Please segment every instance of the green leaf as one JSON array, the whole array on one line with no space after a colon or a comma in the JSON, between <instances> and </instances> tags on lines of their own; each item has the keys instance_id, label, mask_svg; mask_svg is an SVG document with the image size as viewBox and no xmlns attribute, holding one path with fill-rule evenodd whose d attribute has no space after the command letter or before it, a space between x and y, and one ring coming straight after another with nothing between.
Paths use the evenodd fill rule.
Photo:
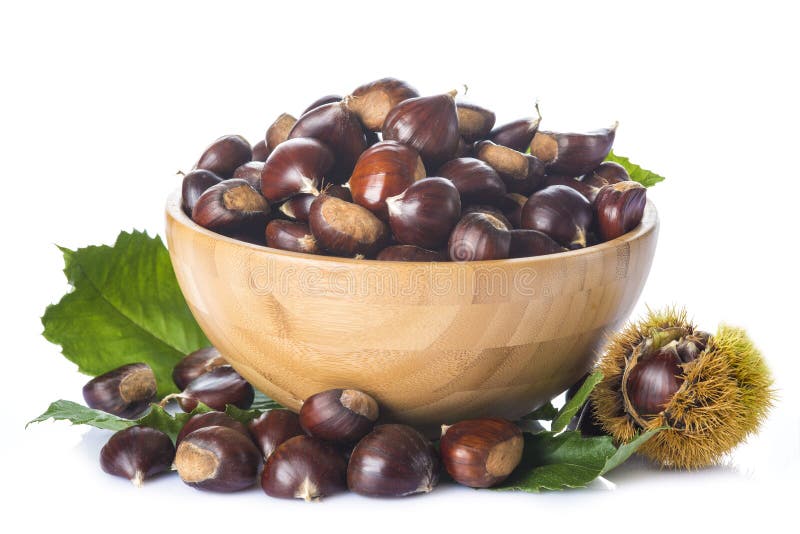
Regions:
<instances>
[{"instance_id":1,"label":"green leaf","mask_svg":"<svg viewBox=\"0 0 800 534\"><path fill-rule=\"evenodd\" d=\"M558 411L550 401L529 414L522 417L523 420L551 421L555 418L558 413Z\"/></svg>"},{"instance_id":2,"label":"green leaf","mask_svg":"<svg viewBox=\"0 0 800 534\"><path fill-rule=\"evenodd\" d=\"M145 232L120 233L113 246L91 246L73 251L62 247L65 263L64 272L73 289L56 304L47 308L42 319L45 339L61 346L63 355L76 364L81 372L97 376L127 363L144 362L153 367L161 396L176 390L171 378L172 367L186 354L210 344L191 314L178 285L167 250L159 237L151 238Z\"/></svg>"},{"instance_id":3,"label":"green leaf","mask_svg":"<svg viewBox=\"0 0 800 534\"><path fill-rule=\"evenodd\" d=\"M97 428L116 431L124 429L135 424L133 421L125 419L97 410L92 409L71 401L63 400L59 400L52 403L44 413L27 423L26 428L29 424L42 422L49 419L60 420L67 420L75 424L87 424Z\"/></svg>"},{"instance_id":4,"label":"green leaf","mask_svg":"<svg viewBox=\"0 0 800 534\"><path fill-rule=\"evenodd\" d=\"M665 426L660 428L652 429L638 436L628 443L620 446L612 457L607 460L605 465L600 474L603 475L614 469L623 463L641 447L645 443L657 433L666 428Z\"/></svg>"},{"instance_id":5,"label":"green leaf","mask_svg":"<svg viewBox=\"0 0 800 534\"><path fill-rule=\"evenodd\" d=\"M250 410L256 410L261 412L273 409L279 409L284 407L280 404L268 397L260 391L256 390L254 400L251 406Z\"/></svg>"},{"instance_id":6,"label":"green leaf","mask_svg":"<svg viewBox=\"0 0 800 534\"><path fill-rule=\"evenodd\" d=\"M651 171L645 169L638 165L631 162L628 158L614 154L613 151L606 157L606 161L610 161L618 163L624 167L630 176L630 178L646 187L651 187L660 182L665 180L665 178Z\"/></svg>"},{"instance_id":7,"label":"green leaf","mask_svg":"<svg viewBox=\"0 0 800 534\"><path fill-rule=\"evenodd\" d=\"M559 432L565 429L570 421L580 409L586 401L592 391L595 387L603 378L602 372L597 371L588 376L584 382L575 394L559 411L552 421L551 428L552 432Z\"/></svg>"}]
</instances>

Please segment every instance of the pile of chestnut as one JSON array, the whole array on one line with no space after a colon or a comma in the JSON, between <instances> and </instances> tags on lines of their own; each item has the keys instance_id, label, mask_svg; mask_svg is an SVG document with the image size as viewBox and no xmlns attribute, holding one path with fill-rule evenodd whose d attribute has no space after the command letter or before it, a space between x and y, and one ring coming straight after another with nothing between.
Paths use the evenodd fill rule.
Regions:
<instances>
[{"instance_id":1,"label":"pile of chestnut","mask_svg":"<svg viewBox=\"0 0 800 534\"><path fill-rule=\"evenodd\" d=\"M467 420L443 428L438 453L431 441L409 425L377 423L380 407L370 395L354 389L331 389L306 398L298 415L286 409L268 410L246 425L223 412L227 403L247 409L253 401L253 388L226 363L212 347L190 354L176 366L173 377L183 392L165 398L163 402L177 397L182 409L189 411L201 401L215 410L191 416L179 432L175 443L162 431L146 426L133 426L115 433L101 450L101 466L106 472L129 479L138 486L146 479L174 468L184 483L204 491L231 492L250 488L259 480L267 496L311 500L347 490L369 496L402 496L428 492L438 484L442 464L454 481L477 488L494 486L506 479L521 461L524 441L520 429L510 421L492 418ZM138 417L155 398L157 390L153 371L144 363L123 366L90 381L84 388L84 396L91 407L129 418Z\"/></svg>"},{"instance_id":2,"label":"pile of chestnut","mask_svg":"<svg viewBox=\"0 0 800 534\"><path fill-rule=\"evenodd\" d=\"M455 100L455 92L423 97L407 83L390 77L359 86L349 96L328 95L314 102L297 119L284 113L268 128L264 139L252 146L239 135L223 136L206 149L192 171L183 177L182 206L197 224L219 233L274 248L305 253L396 261L463 261L535 256L580 248L619 237L640 224L646 201L645 187L631 180L623 166L605 161L614 141L616 126L586 133L570 133L539 130L540 117L517 120L495 128L495 113L480 106Z\"/></svg>"}]
</instances>

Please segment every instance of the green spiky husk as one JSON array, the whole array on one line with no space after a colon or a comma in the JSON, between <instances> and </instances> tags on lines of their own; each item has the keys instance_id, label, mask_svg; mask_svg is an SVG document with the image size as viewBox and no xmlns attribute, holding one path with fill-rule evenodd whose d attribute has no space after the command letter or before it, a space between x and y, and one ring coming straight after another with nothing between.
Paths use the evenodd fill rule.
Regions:
<instances>
[{"instance_id":1,"label":"green spiky husk","mask_svg":"<svg viewBox=\"0 0 800 534\"><path fill-rule=\"evenodd\" d=\"M693 333L696 327L687 319L685 310L670 309L650 312L643 320L628 325L611 339L607 350L597 366L605 375L592 394L595 415L605 431L621 443L628 442L643 431L665 427L639 449L639 453L666 467L696 469L717 463L724 455L757 430L772 404L774 396L771 375L760 353L742 329L722 325L710 339L706 348L695 361L683 365L685 382L660 414L647 418L643 427L625 412L621 386L627 355L654 330L680 326Z\"/></svg>"}]
</instances>

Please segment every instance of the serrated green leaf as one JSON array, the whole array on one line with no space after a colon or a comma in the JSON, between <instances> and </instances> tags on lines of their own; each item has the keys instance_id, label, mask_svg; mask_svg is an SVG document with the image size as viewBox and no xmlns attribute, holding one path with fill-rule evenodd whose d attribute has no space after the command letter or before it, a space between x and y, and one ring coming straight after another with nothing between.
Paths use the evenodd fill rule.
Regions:
<instances>
[{"instance_id":1,"label":"serrated green leaf","mask_svg":"<svg viewBox=\"0 0 800 534\"><path fill-rule=\"evenodd\" d=\"M550 401L529 414L522 417L523 420L546 421L551 421L555 418L558 413L558 411Z\"/></svg>"},{"instance_id":2,"label":"serrated green leaf","mask_svg":"<svg viewBox=\"0 0 800 534\"><path fill-rule=\"evenodd\" d=\"M210 344L191 314L178 285L167 250L159 237L151 238L145 232L120 233L113 246L91 246L74 251L62 248L65 262L64 274L74 289L54 305L48 306L42 318L45 339L61 346L63 355L78 365L80 372L95 376L129 363L144 362L154 368L160 395L176 391L171 379L172 367L186 354Z\"/></svg>"},{"instance_id":3,"label":"serrated green leaf","mask_svg":"<svg viewBox=\"0 0 800 534\"><path fill-rule=\"evenodd\" d=\"M26 424L26 427L31 424L45 421L49 419L58 420L66 420L72 422L72 424L87 424L97 428L116 431L124 429L135 424L135 422L120 417L87 407L71 401L65 400L59 400L50 404L47 410L39 416Z\"/></svg>"},{"instance_id":4,"label":"serrated green leaf","mask_svg":"<svg viewBox=\"0 0 800 534\"><path fill-rule=\"evenodd\" d=\"M628 173L631 179L641 184L646 187L651 187L660 182L665 180L665 178L636 164L632 163L628 158L614 154L612 150L604 161L610 161L618 163L624 167Z\"/></svg>"},{"instance_id":5,"label":"serrated green leaf","mask_svg":"<svg viewBox=\"0 0 800 534\"><path fill-rule=\"evenodd\" d=\"M584 404L595 387L603 378L602 372L596 371L587 377L584 382L575 394L559 411L552 421L551 428L552 432L559 432L565 429L571 420Z\"/></svg>"},{"instance_id":6,"label":"serrated green leaf","mask_svg":"<svg viewBox=\"0 0 800 534\"><path fill-rule=\"evenodd\" d=\"M664 429L663 427L661 428L652 429L644 433L639 435L628 443L620 446L612 457L607 460L603 469L601 470L600 475L603 475L614 469L623 463L641 447L645 443L657 433Z\"/></svg>"}]
</instances>

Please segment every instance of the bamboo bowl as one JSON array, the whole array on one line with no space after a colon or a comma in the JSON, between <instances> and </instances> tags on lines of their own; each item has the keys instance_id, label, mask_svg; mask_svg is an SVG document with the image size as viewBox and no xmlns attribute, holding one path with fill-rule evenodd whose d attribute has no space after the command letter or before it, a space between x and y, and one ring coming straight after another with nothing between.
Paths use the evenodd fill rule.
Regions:
<instances>
[{"instance_id":1,"label":"bamboo bowl","mask_svg":"<svg viewBox=\"0 0 800 534\"><path fill-rule=\"evenodd\" d=\"M261 391L296 412L306 397L334 387L353 387L373 395L382 407L382 419L403 422L425 428L483 415L517 419L560 393L590 369L607 333L621 325L632 311L648 276L657 241L658 219L655 208L648 202L641 225L621 238L582 250L541 257L460 263L408 263L345 259L292 253L246 243L213 233L193 223L181 210L178 193L167 201L166 237L175 273L190 308L205 334L237 371Z\"/></svg>"}]
</instances>

